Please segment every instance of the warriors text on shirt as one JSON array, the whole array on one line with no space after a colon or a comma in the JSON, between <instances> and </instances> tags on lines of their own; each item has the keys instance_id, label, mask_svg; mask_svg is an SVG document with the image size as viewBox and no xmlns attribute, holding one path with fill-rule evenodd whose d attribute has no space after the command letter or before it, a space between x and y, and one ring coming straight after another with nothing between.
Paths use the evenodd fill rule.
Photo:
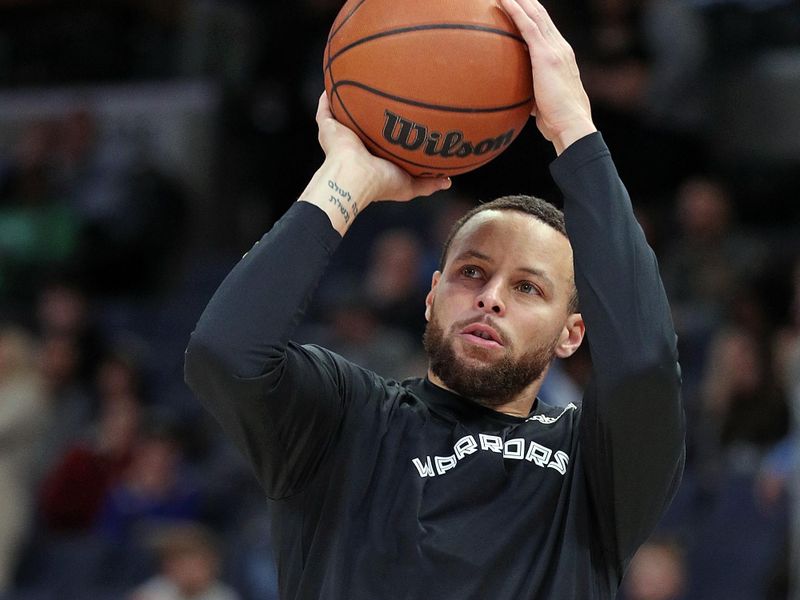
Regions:
<instances>
[{"instance_id":1,"label":"warriors text on shirt","mask_svg":"<svg viewBox=\"0 0 800 600\"><path fill-rule=\"evenodd\" d=\"M564 476L569 462L569 456L561 450L555 451L534 441L529 441L522 438L514 438L503 442L501 437L489 434L479 433L477 441L473 435L464 436L454 444L454 453L446 456L427 456L423 459L415 458L411 461L421 477L431 477L444 474L455 467L461 459L478 451L486 451L501 454L505 459L524 460L542 468L552 468Z\"/></svg>"}]
</instances>

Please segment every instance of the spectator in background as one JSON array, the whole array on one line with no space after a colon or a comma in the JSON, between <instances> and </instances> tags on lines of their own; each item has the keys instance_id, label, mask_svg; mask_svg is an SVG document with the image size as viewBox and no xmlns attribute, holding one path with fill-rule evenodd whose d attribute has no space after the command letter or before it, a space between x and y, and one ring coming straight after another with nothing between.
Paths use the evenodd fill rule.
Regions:
<instances>
[{"instance_id":1,"label":"spectator in background","mask_svg":"<svg viewBox=\"0 0 800 600\"><path fill-rule=\"evenodd\" d=\"M679 348L687 366L684 370L685 396L691 400L692 391L701 375L708 347L708 341L724 319L731 300L738 296L748 278L762 266L764 253L760 245L745 236L736 226L731 198L721 181L708 177L692 177L681 186L676 201L677 235L661 256L662 275L665 287L670 298L676 328L681 344Z\"/></svg>"},{"instance_id":2,"label":"spectator in background","mask_svg":"<svg viewBox=\"0 0 800 600\"><path fill-rule=\"evenodd\" d=\"M111 489L120 481L130 465L141 419L141 407L136 396L111 396L104 399L96 432L90 439L77 441L67 449L62 458L46 476L40 490L39 503L43 526L51 533L83 533L91 530L94 525Z\"/></svg>"},{"instance_id":3,"label":"spectator in background","mask_svg":"<svg viewBox=\"0 0 800 600\"><path fill-rule=\"evenodd\" d=\"M172 424L163 420L150 423L144 430L141 437L133 449L129 467L121 480L109 492L97 523L99 532L108 539L123 545L129 543L135 546L141 541L140 534L150 526L159 522L175 520L190 520L198 518L202 507L200 489L190 478L183 464L183 455L177 430Z\"/></svg>"},{"instance_id":4,"label":"spectator in background","mask_svg":"<svg viewBox=\"0 0 800 600\"><path fill-rule=\"evenodd\" d=\"M322 307L322 322L303 327L301 337L313 343L321 345L386 377L401 380L425 372L426 366L425 358L419 351L419 337L410 334L408 330L393 326L380 316L384 313L376 307L374 299L357 286L349 286L342 281L335 290L328 293L329 297Z\"/></svg>"},{"instance_id":5,"label":"spectator in background","mask_svg":"<svg viewBox=\"0 0 800 600\"><path fill-rule=\"evenodd\" d=\"M153 544L159 556L159 573L138 587L128 596L129 600L239 600L238 594L218 579L220 571L220 557L216 542L211 533L205 527L191 523L184 523L165 527L156 533Z\"/></svg>"},{"instance_id":6,"label":"spectator in background","mask_svg":"<svg viewBox=\"0 0 800 600\"><path fill-rule=\"evenodd\" d=\"M640 23L642 3L634 0L577 0L571 4L576 35L569 37L573 42L586 89L593 101L593 115L610 147L614 148L616 164L633 197L648 198L653 188L659 187L667 166L660 162L658 171L642 160L644 149L654 147L643 124L643 111L651 64ZM657 146L658 157L663 157L664 147Z\"/></svg>"},{"instance_id":7,"label":"spectator in background","mask_svg":"<svg viewBox=\"0 0 800 600\"><path fill-rule=\"evenodd\" d=\"M721 470L754 474L762 459L772 446L788 433L790 416L784 395L776 378L769 350L749 332L740 328L731 327L719 331L712 340L705 376L702 385L702 397L703 424L698 431L702 465L711 469L703 479L705 483L712 483Z\"/></svg>"},{"instance_id":8,"label":"spectator in background","mask_svg":"<svg viewBox=\"0 0 800 600\"><path fill-rule=\"evenodd\" d=\"M89 428L96 417L99 404L93 401L91 391L94 372L102 355L103 344L99 333L91 320L89 306L90 300L81 289L71 282L59 278L47 283L39 290L35 307L34 321L41 344L39 363L50 397L54 416L46 434L48 442L43 450L42 471L49 469L59 460L68 446L87 435Z\"/></svg>"},{"instance_id":9,"label":"spectator in background","mask_svg":"<svg viewBox=\"0 0 800 600\"><path fill-rule=\"evenodd\" d=\"M42 285L39 290L35 307L36 313L35 317L37 330L40 337L45 338L52 336L64 336L72 339L78 350L77 378L84 385L89 385L94 375L94 371L103 354L105 345L97 325L92 318L92 300L77 282L67 277L58 277L50 280Z\"/></svg>"},{"instance_id":10,"label":"spectator in background","mask_svg":"<svg viewBox=\"0 0 800 600\"><path fill-rule=\"evenodd\" d=\"M425 323L418 310L424 305L426 292L421 276L426 259L422 241L411 229L393 228L382 231L373 241L363 274L340 273L328 281L324 292L320 294L318 322L302 325L300 338L323 346L386 377L401 380L424 373L427 368L426 360L419 347Z\"/></svg>"},{"instance_id":11,"label":"spectator in background","mask_svg":"<svg viewBox=\"0 0 800 600\"><path fill-rule=\"evenodd\" d=\"M13 326L0 326L0 499L0 595L8 590L30 525L34 482L32 478L34 464L49 416L49 405L43 380L36 369L34 339L25 331Z\"/></svg>"},{"instance_id":12,"label":"spectator in background","mask_svg":"<svg viewBox=\"0 0 800 600\"><path fill-rule=\"evenodd\" d=\"M643 42L651 61L647 85L644 91L643 106L646 121L652 127L664 132L673 132L673 141L678 145L671 150L687 152L695 145L707 139L709 124L708 110L711 78L707 71L710 49L707 28L703 17L693 0L646 0L642 5L642 20ZM694 166L686 155L687 166Z\"/></svg>"},{"instance_id":13,"label":"spectator in background","mask_svg":"<svg viewBox=\"0 0 800 600\"><path fill-rule=\"evenodd\" d=\"M684 182L678 193L676 201L676 215L679 229L678 238L672 247L667 249L664 264L666 284L674 302L681 303L678 309L678 318L683 317L681 311L697 310L696 319L708 321L712 325L719 324L726 301L741 282L742 274L739 270L752 263L741 240L741 236L734 228L731 198L720 182L709 177L695 177Z\"/></svg>"},{"instance_id":14,"label":"spectator in background","mask_svg":"<svg viewBox=\"0 0 800 600\"><path fill-rule=\"evenodd\" d=\"M125 136L101 136L95 114L90 109L78 109L67 115L61 124L58 137L57 178L60 192L80 219L81 226L75 262L81 274L82 282L90 292L101 295L133 295L150 292L157 288L184 231L185 206L182 190L149 162L142 144Z\"/></svg>"},{"instance_id":15,"label":"spectator in background","mask_svg":"<svg viewBox=\"0 0 800 600\"><path fill-rule=\"evenodd\" d=\"M77 249L79 225L78 217L55 187L53 179L53 144L56 131L52 123L34 123L26 129L16 147L17 155L0 180L0 299L15 306L24 313L33 301L38 288L51 271L67 264L72 258Z\"/></svg>"},{"instance_id":16,"label":"spectator in background","mask_svg":"<svg viewBox=\"0 0 800 600\"><path fill-rule=\"evenodd\" d=\"M658 199L674 190L680 181L693 171L706 166L706 147L709 116L708 101L709 76L705 69L708 59L708 42L703 18L691 0L573 0L565 3L551 2L547 9L562 15L573 31L571 35L587 91L593 101L593 114L610 146L615 148L615 158L623 178L635 196L645 199Z\"/></svg>"},{"instance_id":17,"label":"spectator in background","mask_svg":"<svg viewBox=\"0 0 800 600\"><path fill-rule=\"evenodd\" d=\"M421 282L423 250L420 240L412 231L399 229L385 231L374 241L365 277L365 295L376 311L376 315L383 323L414 335L416 340L421 339L425 323L418 309L424 305L427 281Z\"/></svg>"},{"instance_id":18,"label":"spectator in background","mask_svg":"<svg viewBox=\"0 0 800 600\"><path fill-rule=\"evenodd\" d=\"M47 443L43 445L40 461L41 471L45 471L58 461L66 449L73 443L86 435L94 419L94 413L91 395L79 379L80 350L74 337L62 334L49 334L40 341L39 367L50 401L53 417L49 423L46 434Z\"/></svg>"},{"instance_id":19,"label":"spectator in background","mask_svg":"<svg viewBox=\"0 0 800 600\"><path fill-rule=\"evenodd\" d=\"M639 21L642 3L632 0L587 0L585 3L590 22L590 26L581 45L587 50L591 48L593 52L587 53L585 75L587 89L601 112L608 111L620 116L635 116L641 110L648 77L648 58Z\"/></svg>"},{"instance_id":20,"label":"spectator in background","mask_svg":"<svg viewBox=\"0 0 800 600\"><path fill-rule=\"evenodd\" d=\"M96 366L95 383L95 391L99 399L122 397L135 397L143 399L144 395L144 384L141 366L135 354L122 346L118 346L105 354L98 362Z\"/></svg>"}]
</instances>

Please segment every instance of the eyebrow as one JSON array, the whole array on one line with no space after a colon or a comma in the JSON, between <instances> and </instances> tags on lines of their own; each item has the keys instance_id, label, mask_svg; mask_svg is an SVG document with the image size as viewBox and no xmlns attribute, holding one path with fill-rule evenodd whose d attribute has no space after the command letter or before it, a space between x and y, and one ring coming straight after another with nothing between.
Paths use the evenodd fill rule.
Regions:
<instances>
[{"instance_id":1,"label":"eyebrow","mask_svg":"<svg viewBox=\"0 0 800 600\"><path fill-rule=\"evenodd\" d=\"M484 261L492 264L494 261L491 257L476 250L468 249L456 256L454 260L459 261L472 258ZM518 267L516 270L532 275L542 280L552 289L555 287L551 278L544 272L542 270L531 267Z\"/></svg>"}]
</instances>

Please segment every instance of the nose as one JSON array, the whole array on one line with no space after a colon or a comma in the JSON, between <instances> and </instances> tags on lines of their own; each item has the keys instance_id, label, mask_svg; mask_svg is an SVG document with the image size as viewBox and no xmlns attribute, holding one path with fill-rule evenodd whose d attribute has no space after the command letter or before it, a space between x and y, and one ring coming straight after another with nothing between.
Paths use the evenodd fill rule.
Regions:
<instances>
[{"instance_id":1,"label":"nose","mask_svg":"<svg viewBox=\"0 0 800 600\"><path fill-rule=\"evenodd\" d=\"M505 313L505 307L500 290L499 283L489 281L480 291L476 298L476 306L479 310L501 316Z\"/></svg>"}]
</instances>

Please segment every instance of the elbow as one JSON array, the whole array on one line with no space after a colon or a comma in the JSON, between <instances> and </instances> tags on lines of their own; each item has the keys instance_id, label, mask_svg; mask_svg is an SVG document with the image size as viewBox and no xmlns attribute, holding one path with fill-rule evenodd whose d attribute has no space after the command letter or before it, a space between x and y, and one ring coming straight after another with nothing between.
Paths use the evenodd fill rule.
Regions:
<instances>
[{"instance_id":1,"label":"elbow","mask_svg":"<svg viewBox=\"0 0 800 600\"><path fill-rule=\"evenodd\" d=\"M210 336L196 330L191 337L184 355L184 379L189 388L199 396L202 396L201 390L236 388L242 381L258 378L264 381L279 377L285 364L286 348L278 344L272 345L265 344L257 348L238 345L228 345L216 336Z\"/></svg>"},{"instance_id":2,"label":"elbow","mask_svg":"<svg viewBox=\"0 0 800 600\"><path fill-rule=\"evenodd\" d=\"M673 330L669 329L643 339L648 340L636 345L632 352L628 356L623 371L641 384L642 381L653 381L652 385L646 387L657 387L670 392L675 396L679 395L682 381L680 366L678 361L677 338Z\"/></svg>"},{"instance_id":3,"label":"elbow","mask_svg":"<svg viewBox=\"0 0 800 600\"><path fill-rule=\"evenodd\" d=\"M235 397L239 394L242 380L237 377L235 370L230 360L226 360L222 351L213 341L209 343L194 332L186 349L184 357L184 381L189 388L200 401L209 408L222 401Z\"/></svg>"},{"instance_id":4,"label":"elbow","mask_svg":"<svg viewBox=\"0 0 800 600\"><path fill-rule=\"evenodd\" d=\"M671 422L677 425L681 422L683 412L681 398L682 379L680 366L676 353L664 349L661 353L639 361L618 384L618 391L624 396L631 394L638 397L652 398L652 402L647 404L659 406L665 412L660 416L666 422Z\"/></svg>"},{"instance_id":5,"label":"elbow","mask_svg":"<svg viewBox=\"0 0 800 600\"><path fill-rule=\"evenodd\" d=\"M593 362L596 358L596 372L606 391L613 394L623 390L636 390L643 392L655 390L677 396L680 392L682 378L676 350L673 345L651 343L639 345L620 355L607 357L592 355Z\"/></svg>"},{"instance_id":6,"label":"elbow","mask_svg":"<svg viewBox=\"0 0 800 600\"><path fill-rule=\"evenodd\" d=\"M670 360L661 360L639 365L639 369L628 373L622 377L609 389L610 397L615 399L610 408L610 419L614 422L627 424L626 434L640 440L643 446L651 446L656 454L676 457L683 452L685 440L685 417L681 397L681 376L679 363L674 358Z\"/></svg>"},{"instance_id":7,"label":"elbow","mask_svg":"<svg viewBox=\"0 0 800 600\"><path fill-rule=\"evenodd\" d=\"M184 380L188 387L199 396L204 395L200 392L214 388L231 385L237 378L237 360L233 352L224 346L217 337L208 335L199 330L192 333L184 355Z\"/></svg>"}]
</instances>

